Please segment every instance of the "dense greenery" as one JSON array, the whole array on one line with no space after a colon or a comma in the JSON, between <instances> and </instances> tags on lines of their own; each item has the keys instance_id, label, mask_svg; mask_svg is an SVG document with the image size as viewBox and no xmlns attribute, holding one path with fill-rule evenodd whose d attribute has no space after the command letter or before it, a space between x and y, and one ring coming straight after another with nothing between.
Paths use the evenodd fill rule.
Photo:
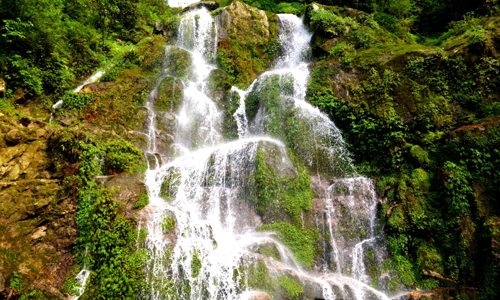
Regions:
<instances>
[{"instance_id":1,"label":"dense greenery","mask_svg":"<svg viewBox=\"0 0 500 300\"><path fill-rule=\"evenodd\" d=\"M211 58L222 69L213 71L208 88L211 94L225 110L226 138L235 138L235 123L231 118L238 104L236 93L228 96L231 85L245 87L270 66L282 47L277 37L278 20L275 13L290 13L301 15L315 33L312 40L312 69L307 98L331 117L342 132L361 174L377 179L377 190L382 199L379 211L386 233L388 249L392 256L383 271L395 269L404 285L425 289L458 285L476 287L479 299L497 299L500 270L497 258L493 255L495 238L499 236L500 154L500 91L500 63L498 53L498 9L496 0L467 1L463 0L321 0L317 9L303 1L246 0L247 4L265 10L269 27L254 37L248 21L218 44L217 57ZM53 103L63 99L62 109L52 115L66 127L56 129L67 133L50 145L56 169L69 170L68 165L76 167L76 172L65 174L64 191L80 201L76 221L79 228L79 237L75 252L80 268L85 265L92 273L84 299L133 299L143 287L145 253L136 251L135 244L146 236L144 231L137 231L135 221L126 218L123 205L113 199L112 192L95 183L96 176L145 171L143 154L134 146L146 143L132 133L141 127L142 106L154 82L153 78L159 73L165 45L172 40L178 23L178 9L170 8L162 0L68 0L2 0L0 7L0 76L8 86L0 102L0 111L18 116L45 111L46 122ZM266 126L271 135L283 138L294 164L299 166L297 175L281 175L274 166L271 152L257 151L254 178L256 190L253 204L266 222L259 230L274 232L304 266L311 267L319 253L320 231L304 226L301 216L311 210L313 196L308 168L327 174L320 166L302 167L298 160L313 152L312 145L306 143L311 127L299 122L292 104L281 110L279 98L293 88L292 80L275 76L268 79L257 92L251 92L246 100L247 116L252 120L261 106L276 116ZM257 261L246 273L246 285L275 295L281 286L291 299L299 299L303 292L302 287L288 276L273 278L262 261ZM177 79L167 77L160 85L162 92L154 105L161 111L173 111L180 106L182 90ZM186 51L171 48L166 68L179 79L189 79L192 61ZM77 94L67 91L98 69L106 70L105 76L85 93ZM166 200L175 195L177 174L171 174L162 186L161 193ZM16 293L27 292L25 276L14 272L9 283ZM203 263L198 254L193 252L191 277L198 277ZM169 216L163 220L162 229L167 234L176 227L176 219ZM147 194L143 192L132 208L140 209L149 203ZM166 35L152 35L154 23L161 19ZM259 253L279 260L276 249L261 248ZM40 292L35 290L20 296L44 299ZM253 10L252 21L265 19ZM231 1L217 1L224 7ZM130 141L119 139L118 135L126 136ZM431 276L431 271L443 277Z\"/></svg>"},{"instance_id":2,"label":"dense greenery","mask_svg":"<svg viewBox=\"0 0 500 300\"><path fill-rule=\"evenodd\" d=\"M31 96L56 93L61 94L70 87L74 86L76 81L89 75L98 67L104 67L116 54L117 47L131 46L152 33L151 24L160 19L164 20L164 26L168 31L175 28L177 19L161 0L130 1L118 0L96 1L82 0L60 1L37 0L33 1L2 0L0 7L0 60L0 76L7 81L7 96L12 95L19 87Z\"/></svg>"},{"instance_id":3,"label":"dense greenery","mask_svg":"<svg viewBox=\"0 0 500 300\"><path fill-rule=\"evenodd\" d=\"M342 38L342 42L331 48L329 56L316 55L307 98L328 113L342 130L361 172L378 179L378 192L388 200L380 209L386 225L388 247L403 283L427 289L454 284L476 286L482 299L494 299L498 295L491 283L500 274L498 268L492 266L490 218L500 212L498 201L499 138L500 128L497 123L499 98L497 84L500 70L496 55L478 57L475 53L487 53L488 45L496 36L493 29L494 19L468 17L451 25L450 30L434 41L448 50L466 44L466 50L454 55L439 48L430 48L406 43L389 41L395 45L374 43L358 48L355 34L360 27L347 14L327 7L323 13L311 12L310 22L327 41L329 31ZM340 72L352 74L354 69L357 75L343 78L342 89L348 91L348 97L327 78ZM352 28L347 36L337 32L346 25L335 28L340 21ZM427 275L429 270L441 274L442 278Z\"/></svg>"},{"instance_id":4,"label":"dense greenery","mask_svg":"<svg viewBox=\"0 0 500 300\"><path fill-rule=\"evenodd\" d=\"M72 160L80 162L79 170L73 175L66 177L64 184L67 192L76 196L80 202L76 217L76 223L79 227L78 250L78 258L80 266L92 270L87 291L83 298L88 299L110 299L114 298L133 299L143 286L143 267L146 257L146 252L136 250L136 243L146 237L145 231L137 231L135 221L124 217L122 210L124 205L113 199L111 191L97 184L94 180L96 176L102 174L100 160L107 161L105 169L111 173L142 171L141 166L143 158L142 152L128 142L121 140L112 141L105 143L100 147L87 136L81 133L68 131L55 142L59 146L54 149L53 155L55 160Z\"/></svg>"}]
</instances>

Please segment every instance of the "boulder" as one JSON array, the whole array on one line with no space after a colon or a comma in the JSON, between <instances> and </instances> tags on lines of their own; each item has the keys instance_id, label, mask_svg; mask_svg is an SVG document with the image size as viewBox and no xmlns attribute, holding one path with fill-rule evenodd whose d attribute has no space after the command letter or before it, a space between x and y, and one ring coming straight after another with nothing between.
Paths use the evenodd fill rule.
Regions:
<instances>
[{"instance_id":1,"label":"boulder","mask_svg":"<svg viewBox=\"0 0 500 300\"><path fill-rule=\"evenodd\" d=\"M164 36L166 36L166 31L165 31L162 23L161 20L159 20L155 22L155 24L153 34L160 34Z\"/></svg>"},{"instance_id":2,"label":"boulder","mask_svg":"<svg viewBox=\"0 0 500 300\"><path fill-rule=\"evenodd\" d=\"M201 1L196 3L195 3L188 6L183 9L181 13L182 14L194 9L202 8L203 7L209 10L210 11L212 11L218 8L219 8L219 3L218 3L214 1Z\"/></svg>"},{"instance_id":3,"label":"boulder","mask_svg":"<svg viewBox=\"0 0 500 300\"><path fill-rule=\"evenodd\" d=\"M5 136L5 141L11 145L16 145L20 143L20 142L24 140L25 136L23 132L17 129L11 129Z\"/></svg>"},{"instance_id":4,"label":"boulder","mask_svg":"<svg viewBox=\"0 0 500 300\"><path fill-rule=\"evenodd\" d=\"M220 13L217 19L219 31L218 36L219 40L226 40L230 34L234 34L242 38L257 40L267 38L270 36L270 26L268 18L265 11L257 9L239 1L233 1L224 11Z\"/></svg>"}]
</instances>

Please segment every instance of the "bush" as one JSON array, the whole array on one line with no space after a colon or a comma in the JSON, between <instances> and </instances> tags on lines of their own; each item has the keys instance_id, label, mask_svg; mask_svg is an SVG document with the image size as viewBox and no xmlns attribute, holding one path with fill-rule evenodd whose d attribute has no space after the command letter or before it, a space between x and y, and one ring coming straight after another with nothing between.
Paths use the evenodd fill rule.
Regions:
<instances>
[{"instance_id":1,"label":"bush","mask_svg":"<svg viewBox=\"0 0 500 300\"><path fill-rule=\"evenodd\" d=\"M63 101L62 108L70 110L79 110L83 109L86 105L91 103L95 100L93 96L94 95L82 93L75 93L71 91L68 91L59 99Z\"/></svg>"},{"instance_id":2,"label":"bush","mask_svg":"<svg viewBox=\"0 0 500 300\"><path fill-rule=\"evenodd\" d=\"M137 172L145 171L146 169L142 152L129 142L124 140L118 140L105 143L102 147L104 154L104 159L102 168L105 173L110 174L114 174L124 172L132 173Z\"/></svg>"}]
</instances>

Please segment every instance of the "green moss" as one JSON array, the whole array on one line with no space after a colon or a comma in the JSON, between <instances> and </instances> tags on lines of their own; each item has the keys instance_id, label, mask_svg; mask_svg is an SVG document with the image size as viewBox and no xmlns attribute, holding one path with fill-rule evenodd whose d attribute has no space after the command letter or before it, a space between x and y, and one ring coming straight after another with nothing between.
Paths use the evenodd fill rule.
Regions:
<instances>
[{"instance_id":1,"label":"green moss","mask_svg":"<svg viewBox=\"0 0 500 300\"><path fill-rule=\"evenodd\" d=\"M158 87L157 95L154 102L154 106L156 110L161 111L168 111L173 112L177 111L183 100L183 89L182 82L171 77L165 77L161 82Z\"/></svg>"},{"instance_id":2,"label":"green moss","mask_svg":"<svg viewBox=\"0 0 500 300\"><path fill-rule=\"evenodd\" d=\"M410 152L413 157L422 165L427 164L429 161L429 154L418 145L413 145L411 148Z\"/></svg>"},{"instance_id":3,"label":"green moss","mask_svg":"<svg viewBox=\"0 0 500 300\"><path fill-rule=\"evenodd\" d=\"M296 281L286 276L280 276L279 278L279 282L281 286L285 289L286 293L291 299L295 300L299 300L300 297L303 293L303 289L301 285Z\"/></svg>"},{"instance_id":4,"label":"green moss","mask_svg":"<svg viewBox=\"0 0 500 300\"><path fill-rule=\"evenodd\" d=\"M137 202L134 204L133 209L138 210L142 209L143 208L149 204L149 197L147 192L142 190L141 189L141 193Z\"/></svg>"},{"instance_id":5,"label":"green moss","mask_svg":"<svg viewBox=\"0 0 500 300\"><path fill-rule=\"evenodd\" d=\"M271 13L263 13L254 8L240 2L234 2L225 10L231 14L235 14L234 22L237 22L229 30L229 35L227 40L219 42L217 53L217 61L219 65L229 76L231 84L242 88L248 86L260 74L266 70L277 56L279 51L276 51L277 25L278 20L276 15ZM252 16L248 19L246 15L241 13L240 9L245 10ZM267 20L268 28L263 21L264 15Z\"/></svg>"},{"instance_id":6,"label":"green moss","mask_svg":"<svg viewBox=\"0 0 500 300\"><path fill-rule=\"evenodd\" d=\"M260 290L264 291L273 298L274 298L279 288L278 282L270 273L265 263L258 259L256 262L250 264L250 265L245 271L248 288L256 290Z\"/></svg>"},{"instance_id":7,"label":"green moss","mask_svg":"<svg viewBox=\"0 0 500 300\"><path fill-rule=\"evenodd\" d=\"M175 198L176 194L177 194L178 186L180 183L179 181L181 174L177 172L174 170L170 170L163 181L160 190L160 196L165 199L169 201Z\"/></svg>"},{"instance_id":8,"label":"green moss","mask_svg":"<svg viewBox=\"0 0 500 300\"><path fill-rule=\"evenodd\" d=\"M279 223L267 224L260 226L259 231L272 231L276 232L281 240L291 251L300 263L307 267L311 267L314 262L315 251L316 245L319 239L319 231L315 228L297 227L285 222Z\"/></svg>"},{"instance_id":9,"label":"green moss","mask_svg":"<svg viewBox=\"0 0 500 300\"><path fill-rule=\"evenodd\" d=\"M176 220L174 217L168 216L164 216L166 217L163 217L161 226L162 230L164 233L168 233L170 231L175 228L176 224Z\"/></svg>"},{"instance_id":10,"label":"green moss","mask_svg":"<svg viewBox=\"0 0 500 300\"><path fill-rule=\"evenodd\" d=\"M185 50L180 49L172 47L168 49L165 60L166 64L167 73L172 76L178 79L185 80L189 78L190 76L192 65L192 59L190 53Z\"/></svg>"},{"instance_id":11,"label":"green moss","mask_svg":"<svg viewBox=\"0 0 500 300\"><path fill-rule=\"evenodd\" d=\"M102 168L108 174L114 174L124 172L132 173L137 172L142 172L146 170L143 153L129 142L124 140L117 140L104 143L102 147L104 155L105 155Z\"/></svg>"},{"instance_id":12,"label":"green moss","mask_svg":"<svg viewBox=\"0 0 500 300\"><path fill-rule=\"evenodd\" d=\"M429 190L430 186L430 180L429 175L425 170L418 168L419 169L414 169L411 176L412 186L415 190L423 192L427 192Z\"/></svg>"},{"instance_id":13,"label":"green moss","mask_svg":"<svg viewBox=\"0 0 500 300\"><path fill-rule=\"evenodd\" d=\"M279 174L275 167L266 163L266 156L262 150L258 150L256 156L256 163L257 167L254 174L257 193L255 200L258 212L261 214L271 209L284 209L291 218L293 223L300 225L302 224L301 216L303 210L310 211L312 204L312 192L310 186L311 182L308 174L304 171L299 173L298 177L291 177Z\"/></svg>"},{"instance_id":14,"label":"green moss","mask_svg":"<svg viewBox=\"0 0 500 300\"><path fill-rule=\"evenodd\" d=\"M275 244L271 243L265 243L267 244L260 245L254 249L253 248L253 252L259 253L266 256L274 259L278 261L281 261L281 256Z\"/></svg>"},{"instance_id":15,"label":"green moss","mask_svg":"<svg viewBox=\"0 0 500 300\"><path fill-rule=\"evenodd\" d=\"M197 250L193 250L193 254L191 264L191 277L196 278L199 276L201 268L202 268L202 262L199 257L199 253Z\"/></svg>"}]
</instances>

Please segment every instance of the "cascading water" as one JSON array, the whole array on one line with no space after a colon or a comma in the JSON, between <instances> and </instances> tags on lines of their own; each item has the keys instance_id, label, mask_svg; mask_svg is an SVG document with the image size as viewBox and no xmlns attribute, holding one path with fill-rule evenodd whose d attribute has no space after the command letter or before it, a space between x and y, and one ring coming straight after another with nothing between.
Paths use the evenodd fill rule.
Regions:
<instances>
[{"instance_id":1,"label":"cascading water","mask_svg":"<svg viewBox=\"0 0 500 300\"><path fill-rule=\"evenodd\" d=\"M148 287L139 298L150 299L251 299L253 291L248 286L250 273L263 263L275 278L288 274L316 290L315 299L353 298L359 300L369 297L376 299L388 299L385 294L369 286L363 256L364 247L368 246L383 254L381 247L376 248L375 219L376 197L370 179L357 177L339 131L327 117L305 100L308 72L307 56L311 35L298 17L291 15L279 15L282 52L273 69L263 74L245 91L233 87L232 92L239 100L239 106L233 116L238 127L238 140L223 141L221 130L222 115L215 101L208 96L206 83L210 73L216 67L208 62L215 56L217 31L213 19L205 8L184 13L179 28L177 45L166 50L174 48L189 52L192 63L192 72L180 79L184 88L183 101L176 115L177 132L170 153L177 156L161 165L159 161L146 172L146 184L149 191L150 203L141 213L141 224L149 232L145 245L151 257L146 269ZM257 151L273 152L278 157L281 168L294 171L294 165L288 157L287 147L293 149L307 166L318 172L318 181L324 181L325 174L335 177L323 189L323 208L318 225L330 238L324 248L323 266L314 271L305 271L288 248L277 239L275 234L256 231L263 223L250 198L255 184L251 179L256 167ZM149 138L148 155L156 157L157 116L153 105L158 88L151 93L147 106L150 113L147 132ZM255 249L269 244L276 248L280 259L268 258ZM346 222L363 233L346 235L339 225ZM249 117L245 102L259 100L258 111ZM293 134L282 128L285 121L305 132ZM160 80L166 76L174 76L167 67ZM346 212L351 213L349 221L342 216Z\"/></svg>"}]
</instances>

